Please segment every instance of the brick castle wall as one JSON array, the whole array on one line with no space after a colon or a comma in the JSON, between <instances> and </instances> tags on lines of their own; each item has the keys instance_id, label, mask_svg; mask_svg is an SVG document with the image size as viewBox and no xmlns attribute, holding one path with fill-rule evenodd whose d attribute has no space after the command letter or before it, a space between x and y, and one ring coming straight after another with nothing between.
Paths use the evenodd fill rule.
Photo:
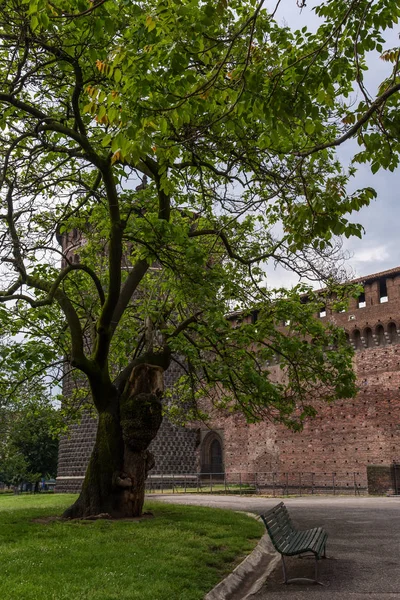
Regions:
<instances>
[{"instance_id":1,"label":"brick castle wall","mask_svg":"<svg viewBox=\"0 0 400 600\"><path fill-rule=\"evenodd\" d=\"M229 417L214 414L211 424L213 429L223 430L225 468L227 472L358 472L363 485L367 485L366 465L389 464L395 459L400 461L400 345L363 351L355 356L355 364L360 390L356 398L318 406L318 415L306 423L302 432L289 431L282 426L267 422L248 425L240 415Z\"/></svg>"},{"instance_id":2,"label":"brick castle wall","mask_svg":"<svg viewBox=\"0 0 400 600\"><path fill-rule=\"evenodd\" d=\"M348 311L341 313L334 313L328 309L320 312L321 320L331 320L346 330L350 342L356 350L354 364L359 390L356 398L318 406L318 415L306 423L302 432L292 432L280 425L269 422L248 425L241 415L228 416L214 411L208 424L212 430L220 432L225 471L233 473L288 473L295 481L301 473L304 480L311 477L312 473L319 474L320 484L329 483L334 472L338 477L337 486L343 479L345 487L351 484L355 472L358 486L367 487L367 465L384 466L400 459L400 267L387 272L370 276L361 281L364 285L364 292L358 300L352 299ZM275 371L279 366L272 366Z\"/></svg>"},{"instance_id":3,"label":"brick castle wall","mask_svg":"<svg viewBox=\"0 0 400 600\"><path fill-rule=\"evenodd\" d=\"M346 486L356 472L358 485L367 486L367 465L384 468L394 460L400 461L400 268L369 276L358 282L363 285L364 292L358 300L353 299L346 313L333 313L328 309L319 315L322 320L331 320L346 330L349 340L355 349L354 364L359 390L356 398L318 407L318 417L307 422L302 432L291 432L282 426L267 422L247 425L242 416L213 413L207 428L203 427L201 432L173 426L166 419L151 447L156 457L156 467L152 473L193 473L202 468L201 462L209 462L207 443L211 427L221 442L224 468L228 472L287 473L320 474L320 482L330 479L333 473L348 475ZM95 436L95 422L85 416L80 426L71 426L71 437L61 439L57 491L75 491L80 488ZM178 373L176 365L172 365L166 376L166 384L170 385Z\"/></svg>"}]
</instances>

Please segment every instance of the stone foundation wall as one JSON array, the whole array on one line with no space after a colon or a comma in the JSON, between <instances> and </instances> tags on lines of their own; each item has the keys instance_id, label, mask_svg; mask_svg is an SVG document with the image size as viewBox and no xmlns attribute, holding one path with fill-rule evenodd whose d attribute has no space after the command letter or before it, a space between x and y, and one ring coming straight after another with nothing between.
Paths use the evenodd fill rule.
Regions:
<instances>
[{"instance_id":1,"label":"stone foundation wall","mask_svg":"<svg viewBox=\"0 0 400 600\"><path fill-rule=\"evenodd\" d=\"M82 416L81 424L77 424L70 426L69 435L64 436L60 439L56 491L61 492L75 493L80 491L86 470L94 444L96 435L97 421L94 417L87 413Z\"/></svg>"}]
</instances>

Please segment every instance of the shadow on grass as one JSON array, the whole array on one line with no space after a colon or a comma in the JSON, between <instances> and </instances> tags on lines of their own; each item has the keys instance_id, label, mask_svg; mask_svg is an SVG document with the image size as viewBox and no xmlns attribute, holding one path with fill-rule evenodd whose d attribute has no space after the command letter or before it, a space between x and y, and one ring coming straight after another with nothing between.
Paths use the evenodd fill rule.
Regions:
<instances>
[{"instance_id":1,"label":"shadow on grass","mask_svg":"<svg viewBox=\"0 0 400 600\"><path fill-rule=\"evenodd\" d=\"M0 581L0 597L9 600L36 600L39 596L57 600L135 600L199 600L254 547L263 532L261 525L245 515L223 510L200 507L178 506L150 502L145 505L155 516L151 519L112 521L108 520L80 521L51 520L44 524L36 520L58 516L74 500L74 496L56 495L52 497L28 497L0 498L0 568L3 575Z\"/></svg>"}]
</instances>

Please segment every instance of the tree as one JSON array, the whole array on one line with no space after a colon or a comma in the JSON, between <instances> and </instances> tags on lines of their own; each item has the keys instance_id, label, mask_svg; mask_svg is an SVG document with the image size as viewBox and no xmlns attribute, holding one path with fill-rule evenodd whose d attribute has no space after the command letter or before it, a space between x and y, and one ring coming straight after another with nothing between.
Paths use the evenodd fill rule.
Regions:
<instances>
[{"instance_id":1,"label":"tree","mask_svg":"<svg viewBox=\"0 0 400 600\"><path fill-rule=\"evenodd\" d=\"M11 406L4 408L1 421L0 460L1 464L0 479L3 483L16 485L27 481L35 485L36 491L41 477L55 477L57 470L58 448L58 433L60 426L60 412L55 409L45 390L41 390L42 394L38 394L40 386L36 388L37 394L35 398L25 398L21 388L19 388L19 402Z\"/></svg>"},{"instance_id":2,"label":"tree","mask_svg":"<svg viewBox=\"0 0 400 600\"><path fill-rule=\"evenodd\" d=\"M361 235L362 227L349 221L348 214L368 204L375 194L369 187L350 194L345 187L356 171L353 164L346 172L335 156L335 147L354 137L362 145L356 161L372 161L373 170L398 166L398 49L383 54L390 69L374 100L367 94L363 81L367 52L383 52L382 30L398 22L399 8L394 1L331 0L318 7L322 25L315 34L279 26L274 20L275 10L251 1L150 0L146 3L105 0L87 5L81 1L4 0L0 12L1 121L1 259L7 284L1 293L3 330L24 331L24 342L13 345L18 378L41 372L65 358L80 380L86 380L99 417L97 438L80 497L66 514L77 516L107 512L115 516L136 516L142 511L145 478L154 460L147 449L162 421L163 374L175 360L183 367L177 390L187 416L195 414L198 399L207 396L230 410L242 410L248 419L274 418L296 427L312 412L312 398L348 397L355 393L350 350L333 324L325 328L313 315L326 300L304 287L275 291L265 288L264 263L281 264L303 275L335 283L327 263L338 235ZM259 308L259 321L234 327L226 314L237 309L244 316ZM284 376L277 381L269 376L268 361L279 354ZM352 98L354 84L362 90L361 102ZM338 300L334 307L340 307L342 288L332 288ZM55 242L56 234L65 236L62 251ZM287 322L285 334L276 324Z\"/></svg>"}]
</instances>

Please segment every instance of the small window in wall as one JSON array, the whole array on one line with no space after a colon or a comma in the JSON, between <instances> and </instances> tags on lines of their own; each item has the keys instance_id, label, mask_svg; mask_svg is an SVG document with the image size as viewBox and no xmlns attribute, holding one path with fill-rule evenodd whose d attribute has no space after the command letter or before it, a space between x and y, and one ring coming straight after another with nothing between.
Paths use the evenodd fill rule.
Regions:
<instances>
[{"instance_id":1,"label":"small window in wall","mask_svg":"<svg viewBox=\"0 0 400 600\"><path fill-rule=\"evenodd\" d=\"M366 304L365 295L364 291L358 298L358 308L365 308Z\"/></svg>"},{"instance_id":2,"label":"small window in wall","mask_svg":"<svg viewBox=\"0 0 400 600\"><path fill-rule=\"evenodd\" d=\"M388 302L387 288L386 283L386 279L382 279L379 283L380 295L379 302L382 303Z\"/></svg>"}]
</instances>

